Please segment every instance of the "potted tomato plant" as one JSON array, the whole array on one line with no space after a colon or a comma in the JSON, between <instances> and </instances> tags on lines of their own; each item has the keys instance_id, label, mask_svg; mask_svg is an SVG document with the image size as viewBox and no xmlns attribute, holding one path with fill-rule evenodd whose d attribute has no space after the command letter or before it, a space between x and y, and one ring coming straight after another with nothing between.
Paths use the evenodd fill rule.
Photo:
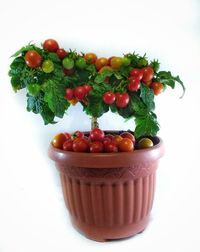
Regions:
<instances>
[{"instance_id":1,"label":"potted tomato plant","mask_svg":"<svg viewBox=\"0 0 200 252\"><path fill-rule=\"evenodd\" d=\"M162 93L168 86L174 89L176 83L180 84L185 92L185 88L179 76L173 76L170 71L159 71L160 63L156 60L149 61L145 55L141 56L135 53L129 53L120 57L116 56L108 58L98 57L93 53L79 53L75 51L62 49L54 39L48 39L39 47L33 44L28 44L13 55L14 59L10 66L9 74L14 92L23 89L27 89L27 110L41 115L45 124L56 124L56 118L62 118L69 107L81 103L84 112L92 118L91 131L81 132L75 129L73 133L58 133L51 142L49 149L49 157L55 161L57 169L59 170L64 197L73 225L90 238L99 241L129 237L142 231L147 226L154 197L156 171L159 159L164 154L163 141L156 135L160 128L154 111L155 107L154 96ZM135 123L133 129L126 131L108 131L99 129L97 119L110 110L127 120L132 118Z\"/></svg>"}]
</instances>

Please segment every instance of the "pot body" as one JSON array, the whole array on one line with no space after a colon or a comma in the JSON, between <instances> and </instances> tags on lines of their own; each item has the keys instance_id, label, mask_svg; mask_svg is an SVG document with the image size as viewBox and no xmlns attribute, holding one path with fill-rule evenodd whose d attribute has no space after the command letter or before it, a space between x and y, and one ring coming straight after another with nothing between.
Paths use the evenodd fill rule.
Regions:
<instances>
[{"instance_id":1,"label":"pot body","mask_svg":"<svg viewBox=\"0 0 200 252\"><path fill-rule=\"evenodd\" d=\"M124 238L134 235L144 230L148 223L149 217L153 202L155 189L156 170L158 166L158 162L164 151L162 142L157 136L154 140L155 146L149 149L137 150L131 153L101 153L97 154L68 152L56 149L51 145L49 149L49 156L56 162L56 166L60 173L62 187L65 203L69 211L73 225L81 232L91 239L101 241Z\"/></svg>"}]
</instances>

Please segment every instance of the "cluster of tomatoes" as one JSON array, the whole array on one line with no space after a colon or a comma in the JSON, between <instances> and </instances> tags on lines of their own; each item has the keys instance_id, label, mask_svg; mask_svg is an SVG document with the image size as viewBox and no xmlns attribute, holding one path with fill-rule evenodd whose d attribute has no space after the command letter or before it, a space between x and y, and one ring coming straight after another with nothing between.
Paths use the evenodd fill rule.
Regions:
<instances>
[{"instance_id":1,"label":"cluster of tomatoes","mask_svg":"<svg viewBox=\"0 0 200 252\"><path fill-rule=\"evenodd\" d=\"M107 152L105 153L122 152L133 152L136 142L134 135L129 132L124 132L119 135L114 135L110 133L105 134L105 132L98 128L95 128L85 135L83 132L77 131L73 134L65 133L61 133L55 136L52 141L52 145L56 148L66 151L81 152L100 153ZM142 138L137 144L139 148L147 148L153 146L153 142L148 138Z\"/></svg>"},{"instance_id":2,"label":"cluster of tomatoes","mask_svg":"<svg viewBox=\"0 0 200 252\"><path fill-rule=\"evenodd\" d=\"M69 88L66 88L66 94L65 99L67 99L69 101L81 101L86 102L86 98L89 93L92 89L92 86L88 84L83 84L85 85L78 86L73 89Z\"/></svg>"}]
</instances>

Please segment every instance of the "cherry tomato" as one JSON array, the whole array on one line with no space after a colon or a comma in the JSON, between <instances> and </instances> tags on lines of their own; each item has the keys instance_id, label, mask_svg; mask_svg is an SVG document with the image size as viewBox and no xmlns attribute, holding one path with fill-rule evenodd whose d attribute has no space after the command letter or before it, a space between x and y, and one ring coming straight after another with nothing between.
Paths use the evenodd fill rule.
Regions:
<instances>
[{"instance_id":1,"label":"cherry tomato","mask_svg":"<svg viewBox=\"0 0 200 252\"><path fill-rule=\"evenodd\" d=\"M97 72L100 73L104 72L104 70L111 70L113 69L109 66L104 66Z\"/></svg>"},{"instance_id":2,"label":"cherry tomato","mask_svg":"<svg viewBox=\"0 0 200 252\"><path fill-rule=\"evenodd\" d=\"M106 136L108 135L106 135L103 140L103 144L105 145L111 142L112 140L108 137Z\"/></svg>"},{"instance_id":3,"label":"cherry tomato","mask_svg":"<svg viewBox=\"0 0 200 252\"><path fill-rule=\"evenodd\" d=\"M73 142L73 151L78 152L88 152L89 150L89 143L83 138L76 138Z\"/></svg>"},{"instance_id":4,"label":"cherry tomato","mask_svg":"<svg viewBox=\"0 0 200 252\"><path fill-rule=\"evenodd\" d=\"M84 133L80 131L75 131L73 135L73 138L84 138Z\"/></svg>"},{"instance_id":5,"label":"cherry tomato","mask_svg":"<svg viewBox=\"0 0 200 252\"><path fill-rule=\"evenodd\" d=\"M114 152L118 152L118 148L116 144L113 142L112 142L105 144L104 147L105 152L110 153Z\"/></svg>"},{"instance_id":6,"label":"cherry tomato","mask_svg":"<svg viewBox=\"0 0 200 252\"><path fill-rule=\"evenodd\" d=\"M56 52L58 50L59 46L56 40L52 39L47 39L43 44L43 48L48 51L51 52Z\"/></svg>"},{"instance_id":7,"label":"cherry tomato","mask_svg":"<svg viewBox=\"0 0 200 252\"><path fill-rule=\"evenodd\" d=\"M131 62L130 58L129 58L125 56L122 58L122 65L125 66L129 66Z\"/></svg>"},{"instance_id":8,"label":"cherry tomato","mask_svg":"<svg viewBox=\"0 0 200 252\"><path fill-rule=\"evenodd\" d=\"M63 146L63 150L68 151L73 151L73 140L71 139L72 140L68 140L64 142Z\"/></svg>"},{"instance_id":9,"label":"cherry tomato","mask_svg":"<svg viewBox=\"0 0 200 252\"><path fill-rule=\"evenodd\" d=\"M105 135L103 131L102 130L98 128L93 128L95 129L92 129L90 133L90 137L91 141L103 141Z\"/></svg>"},{"instance_id":10,"label":"cherry tomato","mask_svg":"<svg viewBox=\"0 0 200 252\"><path fill-rule=\"evenodd\" d=\"M74 60L71 58L67 57L63 59L62 63L64 68L68 69L69 70L73 68L74 66Z\"/></svg>"},{"instance_id":11,"label":"cherry tomato","mask_svg":"<svg viewBox=\"0 0 200 252\"><path fill-rule=\"evenodd\" d=\"M42 70L46 73L50 73L54 71L54 63L50 60L45 60L44 62L43 60L42 66Z\"/></svg>"},{"instance_id":12,"label":"cherry tomato","mask_svg":"<svg viewBox=\"0 0 200 252\"><path fill-rule=\"evenodd\" d=\"M115 101L115 94L113 92L109 91L103 94L103 100L106 104L110 104L109 105L114 103Z\"/></svg>"},{"instance_id":13,"label":"cherry tomato","mask_svg":"<svg viewBox=\"0 0 200 252\"><path fill-rule=\"evenodd\" d=\"M84 55L84 59L85 59L87 63L91 63L94 64L97 59L97 58L96 54L92 53L87 53Z\"/></svg>"},{"instance_id":14,"label":"cherry tomato","mask_svg":"<svg viewBox=\"0 0 200 252\"><path fill-rule=\"evenodd\" d=\"M67 55L68 54L64 49L60 48L56 51L56 52L58 56L60 59L64 59Z\"/></svg>"},{"instance_id":15,"label":"cherry tomato","mask_svg":"<svg viewBox=\"0 0 200 252\"><path fill-rule=\"evenodd\" d=\"M120 142L118 146L119 150L119 151L124 152L129 152L133 151L134 147L132 140L128 138L123 138Z\"/></svg>"},{"instance_id":16,"label":"cherry tomato","mask_svg":"<svg viewBox=\"0 0 200 252\"><path fill-rule=\"evenodd\" d=\"M118 135L114 136L114 137L112 141L118 146L121 141L122 141L123 137L119 135Z\"/></svg>"},{"instance_id":17,"label":"cherry tomato","mask_svg":"<svg viewBox=\"0 0 200 252\"><path fill-rule=\"evenodd\" d=\"M63 73L64 71L65 75L71 76L70 75L74 74L75 70L75 68L67 69L63 68Z\"/></svg>"},{"instance_id":18,"label":"cherry tomato","mask_svg":"<svg viewBox=\"0 0 200 252\"><path fill-rule=\"evenodd\" d=\"M153 146L154 145L151 139L147 138L143 138L139 141L138 146L140 149L149 148Z\"/></svg>"},{"instance_id":19,"label":"cherry tomato","mask_svg":"<svg viewBox=\"0 0 200 252\"><path fill-rule=\"evenodd\" d=\"M97 70L99 70L103 67L107 65L108 65L108 59L103 57L102 58L98 58L95 62L95 67L96 65Z\"/></svg>"},{"instance_id":20,"label":"cherry tomato","mask_svg":"<svg viewBox=\"0 0 200 252\"><path fill-rule=\"evenodd\" d=\"M86 95L86 92L84 87L82 86L77 86L74 90L74 97L78 100L80 101L84 99Z\"/></svg>"},{"instance_id":21,"label":"cherry tomato","mask_svg":"<svg viewBox=\"0 0 200 252\"><path fill-rule=\"evenodd\" d=\"M131 70L130 75L130 76L135 77L140 79L138 80L141 80L143 76L143 71L141 69L135 68Z\"/></svg>"},{"instance_id":22,"label":"cherry tomato","mask_svg":"<svg viewBox=\"0 0 200 252\"><path fill-rule=\"evenodd\" d=\"M67 100L72 100L74 97L74 93L73 89L69 88L66 88L66 96L65 96Z\"/></svg>"},{"instance_id":23,"label":"cherry tomato","mask_svg":"<svg viewBox=\"0 0 200 252\"><path fill-rule=\"evenodd\" d=\"M130 99L128 93L117 93L115 94L116 98L116 102L115 102L117 107L123 108L127 106L129 102Z\"/></svg>"},{"instance_id":24,"label":"cherry tomato","mask_svg":"<svg viewBox=\"0 0 200 252\"><path fill-rule=\"evenodd\" d=\"M28 93L32 95L33 96L38 96L40 92L41 88L41 85L34 83L36 84L29 84L27 85Z\"/></svg>"},{"instance_id":25,"label":"cherry tomato","mask_svg":"<svg viewBox=\"0 0 200 252\"><path fill-rule=\"evenodd\" d=\"M72 138L71 134L66 132L64 134L66 138L66 140L71 140Z\"/></svg>"},{"instance_id":26,"label":"cherry tomato","mask_svg":"<svg viewBox=\"0 0 200 252\"><path fill-rule=\"evenodd\" d=\"M110 64L112 69L116 69L116 70L120 68L122 66L123 62L122 58L120 57L113 57L111 60Z\"/></svg>"},{"instance_id":27,"label":"cherry tomato","mask_svg":"<svg viewBox=\"0 0 200 252\"><path fill-rule=\"evenodd\" d=\"M123 138L128 138L132 140L133 144L135 143L135 139L134 135L129 132L124 132L119 135Z\"/></svg>"},{"instance_id":28,"label":"cherry tomato","mask_svg":"<svg viewBox=\"0 0 200 252\"><path fill-rule=\"evenodd\" d=\"M112 140L114 139L114 136L111 134L105 134L107 135L104 137L109 138Z\"/></svg>"},{"instance_id":29,"label":"cherry tomato","mask_svg":"<svg viewBox=\"0 0 200 252\"><path fill-rule=\"evenodd\" d=\"M42 62L42 58L40 54L37 51L33 50L29 50L25 55L25 61L27 65L31 68L36 68L40 66Z\"/></svg>"},{"instance_id":30,"label":"cherry tomato","mask_svg":"<svg viewBox=\"0 0 200 252\"><path fill-rule=\"evenodd\" d=\"M129 91L134 92L132 91L137 91L140 87L140 79L137 77L131 77L133 78L129 78L130 82L127 87Z\"/></svg>"},{"instance_id":31,"label":"cherry tomato","mask_svg":"<svg viewBox=\"0 0 200 252\"><path fill-rule=\"evenodd\" d=\"M75 63L76 67L80 69L84 69L85 68L87 64L86 65L86 60L85 59L80 57L80 58L77 59Z\"/></svg>"},{"instance_id":32,"label":"cherry tomato","mask_svg":"<svg viewBox=\"0 0 200 252\"><path fill-rule=\"evenodd\" d=\"M143 75L142 80L144 83L148 82L152 80L154 75L154 71L152 67L148 66L146 68L145 66L142 70Z\"/></svg>"},{"instance_id":33,"label":"cherry tomato","mask_svg":"<svg viewBox=\"0 0 200 252\"><path fill-rule=\"evenodd\" d=\"M150 86L153 90L154 94L157 95L163 92L164 91L164 87L162 83L158 82L152 82Z\"/></svg>"},{"instance_id":34,"label":"cherry tomato","mask_svg":"<svg viewBox=\"0 0 200 252\"><path fill-rule=\"evenodd\" d=\"M96 142L92 142L90 146L90 152L93 153L102 153L104 149L104 147L103 143L99 141L94 141Z\"/></svg>"},{"instance_id":35,"label":"cherry tomato","mask_svg":"<svg viewBox=\"0 0 200 252\"><path fill-rule=\"evenodd\" d=\"M112 58L116 57L114 56L112 56L108 58L108 64L110 67L111 63Z\"/></svg>"},{"instance_id":36,"label":"cherry tomato","mask_svg":"<svg viewBox=\"0 0 200 252\"><path fill-rule=\"evenodd\" d=\"M62 149L63 145L66 140L66 136L62 133L61 133L57 135L53 138L52 143L52 145L56 148Z\"/></svg>"},{"instance_id":37,"label":"cherry tomato","mask_svg":"<svg viewBox=\"0 0 200 252\"><path fill-rule=\"evenodd\" d=\"M86 95L87 94L92 90L92 86L88 84L85 84L82 86L85 90Z\"/></svg>"}]
</instances>

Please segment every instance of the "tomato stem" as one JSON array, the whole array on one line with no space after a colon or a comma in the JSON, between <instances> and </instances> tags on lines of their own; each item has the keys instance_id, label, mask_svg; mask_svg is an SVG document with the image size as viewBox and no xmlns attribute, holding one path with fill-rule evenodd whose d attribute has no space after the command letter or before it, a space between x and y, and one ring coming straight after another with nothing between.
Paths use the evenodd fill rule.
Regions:
<instances>
[{"instance_id":1,"label":"tomato stem","mask_svg":"<svg viewBox=\"0 0 200 252\"><path fill-rule=\"evenodd\" d=\"M96 117L92 117L91 120L91 129L98 128L99 128L99 125Z\"/></svg>"}]
</instances>

